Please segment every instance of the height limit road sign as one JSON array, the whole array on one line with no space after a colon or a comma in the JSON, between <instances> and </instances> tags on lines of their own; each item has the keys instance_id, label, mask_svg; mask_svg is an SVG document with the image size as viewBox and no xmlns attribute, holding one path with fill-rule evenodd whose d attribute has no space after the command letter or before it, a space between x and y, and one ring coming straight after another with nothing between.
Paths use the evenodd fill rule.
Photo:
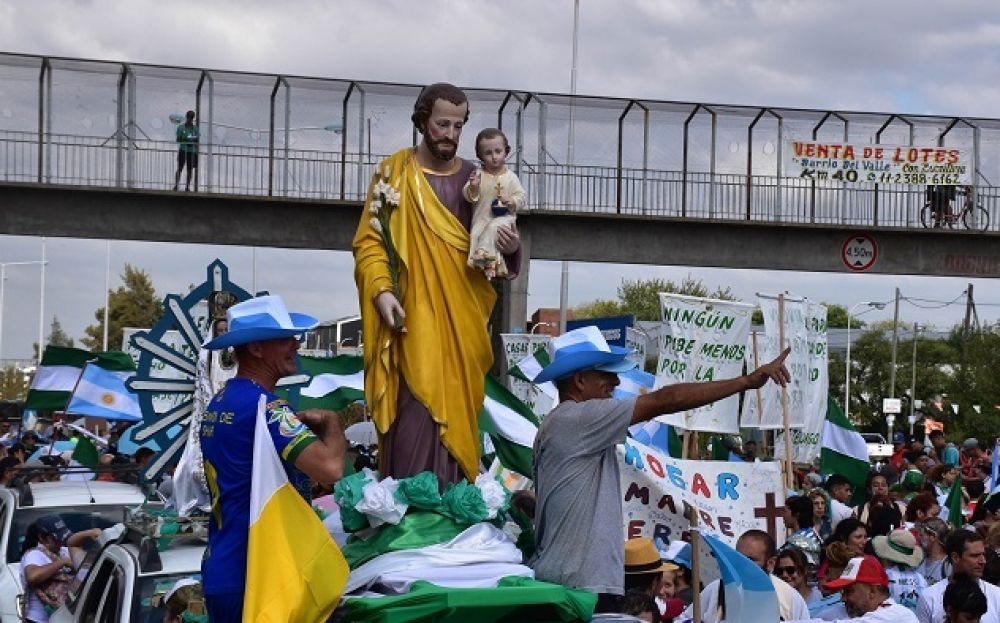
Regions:
<instances>
[{"instance_id":1,"label":"height limit road sign","mask_svg":"<svg viewBox=\"0 0 1000 623\"><path fill-rule=\"evenodd\" d=\"M841 255L844 265L849 269L856 272L862 272L868 270L875 264L878 254L878 246L874 238L866 234L854 234L843 243Z\"/></svg>"}]
</instances>

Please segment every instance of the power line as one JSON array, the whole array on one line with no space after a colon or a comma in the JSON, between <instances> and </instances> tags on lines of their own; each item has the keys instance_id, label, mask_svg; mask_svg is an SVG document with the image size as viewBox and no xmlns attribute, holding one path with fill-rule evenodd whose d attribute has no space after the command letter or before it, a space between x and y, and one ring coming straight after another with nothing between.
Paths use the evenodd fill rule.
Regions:
<instances>
[{"instance_id":1,"label":"power line","mask_svg":"<svg viewBox=\"0 0 1000 623\"><path fill-rule=\"evenodd\" d=\"M901 299L921 309L939 309L958 304L965 304L958 302L967 295L967 291L963 290L960 294L950 301L944 301L932 299L926 299L918 297L901 297ZM932 305L923 305L919 303L929 303Z\"/></svg>"}]
</instances>

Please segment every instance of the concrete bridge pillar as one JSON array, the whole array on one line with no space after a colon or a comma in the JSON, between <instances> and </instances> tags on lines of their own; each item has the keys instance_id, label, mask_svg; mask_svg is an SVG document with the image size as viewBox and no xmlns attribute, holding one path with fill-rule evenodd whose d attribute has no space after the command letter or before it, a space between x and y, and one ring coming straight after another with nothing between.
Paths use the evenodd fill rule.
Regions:
<instances>
[{"instance_id":1,"label":"concrete bridge pillar","mask_svg":"<svg viewBox=\"0 0 1000 623\"><path fill-rule=\"evenodd\" d=\"M532 230L529 222L518 223L518 228L521 239L522 251L522 260L519 274L516 279L505 282L503 286L501 298L498 302L501 306L501 325L503 333L526 332L528 288L532 245Z\"/></svg>"}]
</instances>

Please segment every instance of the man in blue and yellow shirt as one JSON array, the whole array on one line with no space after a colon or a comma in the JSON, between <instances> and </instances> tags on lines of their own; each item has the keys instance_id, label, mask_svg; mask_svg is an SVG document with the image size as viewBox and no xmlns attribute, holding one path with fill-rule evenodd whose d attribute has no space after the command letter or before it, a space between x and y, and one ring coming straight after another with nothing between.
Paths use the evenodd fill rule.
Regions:
<instances>
[{"instance_id":1,"label":"man in blue and yellow shirt","mask_svg":"<svg viewBox=\"0 0 1000 623\"><path fill-rule=\"evenodd\" d=\"M203 584L209 618L214 623L236 622L241 620L246 576L252 469L255 422L261 395L265 398L268 431L292 483L304 487L309 479L329 486L342 477L346 440L335 413L316 409L295 413L289 404L273 393L279 379L297 373L298 336L318 323L316 319L302 314L289 314L278 296L262 296L235 305L228 310L229 331L206 344L209 349L234 347L238 366L236 377L230 380L207 406L201 425L201 443L212 508L209 529L209 543L202 566ZM308 488L303 495L308 500Z\"/></svg>"}]
</instances>

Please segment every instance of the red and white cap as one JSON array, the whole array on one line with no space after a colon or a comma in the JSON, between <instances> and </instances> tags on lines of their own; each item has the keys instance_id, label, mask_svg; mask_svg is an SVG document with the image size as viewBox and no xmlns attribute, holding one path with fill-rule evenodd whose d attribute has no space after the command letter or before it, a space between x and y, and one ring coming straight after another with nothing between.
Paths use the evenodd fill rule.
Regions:
<instances>
[{"instance_id":1,"label":"red and white cap","mask_svg":"<svg viewBox=\"0 0 1000 623\"><path fill-rule=\"evenodd\" d=\"M888 587L889 580L883 566L876 557L869 555L852 558L847 564L839 578L825 583L825 587L831 589L840 589L855 583L861 583L877 585Z\"/></svg>"}]
</instances>

